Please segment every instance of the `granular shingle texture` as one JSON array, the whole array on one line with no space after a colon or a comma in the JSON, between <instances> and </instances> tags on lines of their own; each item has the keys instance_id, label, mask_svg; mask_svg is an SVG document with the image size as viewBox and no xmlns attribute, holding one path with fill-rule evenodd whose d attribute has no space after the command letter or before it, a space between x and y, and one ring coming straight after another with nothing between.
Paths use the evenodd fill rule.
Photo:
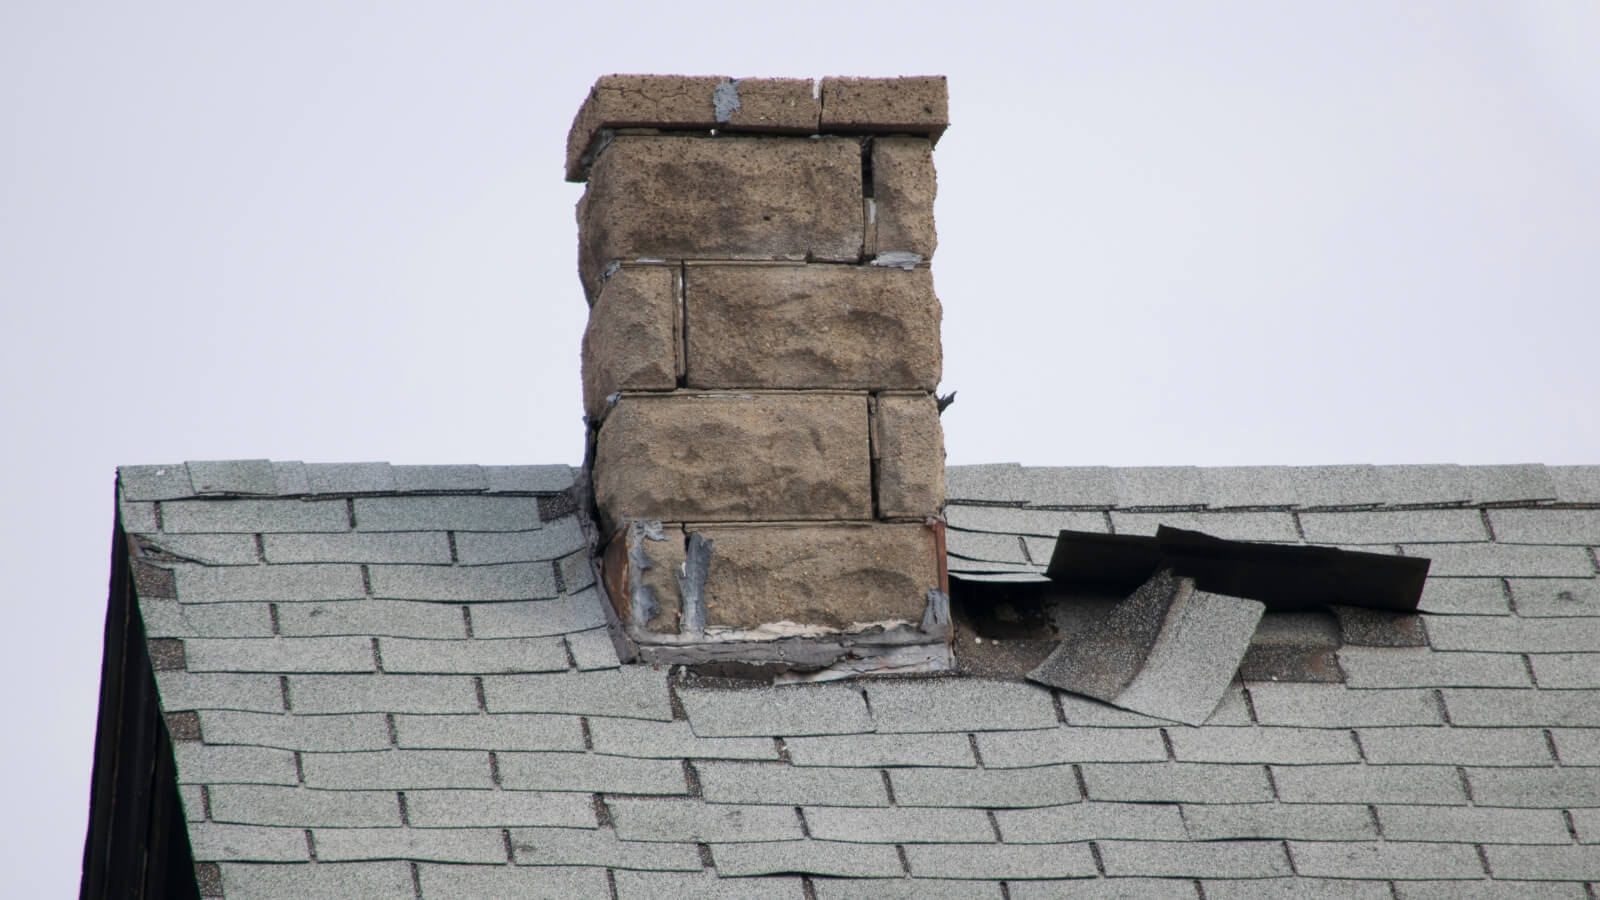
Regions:
<instances>
[{"instance_id":1,"label":"granular shingle texture","mask_svg":"<svg viewBox=\"0 0 1600 900\"><path fill-rule=\"evenodd\" d=\"M1292 666L1234 684L1205 726L1181 726L1015 680L951 676L736 688L672 670L617 662L581 516L565 498L577 473L568 467L313 465L253 461L123 468L118 501L143 572L139 611L164 663L156 678L164 713L188 713L174 754L196 862L219 866L224 897L884 898L1594 897L1600 864L1600 468L1420 466L1122 470L980 466L948 469L950 573L967 581L1040 580L1059 529L1144 534L1163 524L1244 540L1309 542L1433 558L1420 616L1373 622L1324 618L1262 628L1260 641L1313 632L1324 678L1295 681Z\"/></svg>"}]
</instances>

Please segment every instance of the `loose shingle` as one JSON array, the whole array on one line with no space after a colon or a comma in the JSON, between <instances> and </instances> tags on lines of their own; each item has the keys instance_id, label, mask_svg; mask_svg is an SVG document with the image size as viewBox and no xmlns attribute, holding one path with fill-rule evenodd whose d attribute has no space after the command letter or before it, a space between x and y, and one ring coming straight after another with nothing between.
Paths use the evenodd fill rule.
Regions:
<instances>
[{"instance_id":1,"label":"loose shingle","mask_svg":"<svg viewBox=\"0 0 1600 900\"><path fill-rule=\"evenodd\" d=\"M1293 519L1288 512L1159 512L1133 513L1113 510L1110 514L1116 533L1120 535L1155 535L1160 526L1196 531L1227 540L1296 543L1300 539Z\"/></svg>"},{"instance_id":2,"label":"loose shingle","mask_svg":"<svg viewBox=\"0 0 1600 900\"><path fill-rule=\"evenodd\" d=\"M309 860L308 851L303 829L245 825L220 824L213 822L195 822L189 826L189 841L193 858L197 860L216 861L290 862Z\"/></svg>"},{"instance_id":3,"label":"loose shingle","mask_svg":"<svg viewBox=\"0 0 1600 900\"><path fill-rule=\"evenodd\" d=\"M1583 616L1600 617L1600 579L1593 578L1557 579L1512 578L1508 580L1518 615L1530 617L1576 617Z\"/></svg>"},{"instance_id":4,"label":"loose shingle","mask_svg":"<svg viewBox=\"0 0 1600 900\"><path fill-rule=\"evenodd\" d=\"M272 533L295 532L345 532L350 527L344 501L198 499L162 503L164 531L175 533Z\"/></svg>"},{"instance_id":5,"label":"loose shingle","mask_svg":"<svg viewBox=\"0 0 1600 900\"><path fill-rule=\"evenodd\" d=\"M361 497L354 501L357 529L364 531L527 531L541 527L537 499L529 497L482 496Z\"/></svg>"},{"instance_id":6,"label":"loose shingle","mask_svg":"<svg viewBox=\"0 0 1600 900\"><path fill-rule=\"evenodd\" d=\"M527 790L575 791L632 794L686 794L688 789L682 764L674 760L654 760L607 756L593 753L531 752L510 752L498 754L501 783L508 788Z\"/></svg>"},{"instance_id":7,"label":"loose shingle","mask_svg":"<svg viewBox=\"0 0 1600 900\"><path fill-rule=\"evenodd\" d=\"M1475 805L1483 806L1533 808L1567 808L1600 806L1600 767L1576 767L1533 769L1493 768L1469 768L1465 769Z\"/></svg>"},{"instance_id":8,"label":"loose shingle","mask_svg":"<svg viewBox=\"0 0 1600 900\"><path fill-rule=\"evenodd\" d=\"M121 496L127 501L147 501L170 500L193 496L193 490L187 469L183 463L165 465L123 466L118 468L118 483Z\"/></svg>"},{"instance_id":9,"label":"loose shingle","mask_svg":"<svg viewBox=\"0 0 1600 900\"><path fill-rule=\"evenodd\" d=\"M574 716L523 714L478 714L465 715L394 715L396 742L399 747L423 749L481 749L502 751L521 750L557 750L580 751L585 749L580 720Z\"/></svg>"},{"instance_id":10,"label":"loose shingle","mask_svg":"<svg viewBox=\"0 0 1600 900\"><path fill-rule=\"evenodd\" d=\"M294 755L291 751L265 747L245 746L214 746L193 742L177 742L172 747L178 771L178 782L185 784L270 784L293 785L298 782Z\"/></svg>"},{"instance_id":11,"label":"loose shingle","mask_svg":"<svg viewBox=\"0 0 1600 900\"><path fill-rule=\"evenodd\" d=\"M571 792L543 792L512 790L447 790L410 790L406 792L407 819L413 827L431 828L543 826L590 829L598 827L590 795Z\"/></svg>"},{"instance_id":12,"label":"loose shingle","mask_svg":"<svg viewBox=\"0 0 1600 900\"><path fill-rule=\"evenodd\" d=\"M979 809L895 808L877 808L814 807L803 810L812 838L857 843L993 843L996 838L987 816Z\"/></svg>"},{"instance_id":13,"label":"loose shingle","mask_svg":"<svg viewBox=\"0 0 1600 900\"><path fill-rule=\"evenodd\" d=\"M1227 878L1277 877L1293 873L1282 846L1275 842L1246 841L1176 842L1132 841L1104 841L1097 844L1108 876L1145 876Z\"/></svg>"},{"instance_id":14,"label":"loose shingle","mask_svg":"<svg viewBox=\"0 0 1600 900\"><path fill-rule=\"evenodd\" d=\"M701 738L695 735L686 721L659 722L607 717L595 717L588 720L595 753L643 758L777 760L778 754L773 739L763 737ZM791 753L795 742L790 741Z\"/></svg>"},{"instance_id":15,"label":"loose shingle","mask_svg":"<svg viewBox=\"0 0 1600 900\"><path fill-rule=\"evenodd\" d=\"M711 803L779 804L789 806L887 806L888 799L883 780L875 770L856 768L797 768L779 763L745 762L704 762L696 764L704 798Z\"/></svg>"},{"instance_id":16,"label":"loose shingle","mask_svg":"<svg viewBox=\"0 0 1600 900\"><path fill-rule=\"evenodd\" d=\"M1068 762L1152 762L1167 759L1167 752L1157 729L1103 728L1070 726L1040 730L980 733L976 737L984 765L990 768L1017 768Z\"/></svg>"},{"instance_id":17,"label":"loose shingle","mask_svg":"<svg viewBox=\"0 0 1600 900\"><path fill-rule=\"evenodd\" d=\"M174 567L178 599L186 603L265 601L287 602L356 599L365 595L360 568L354 565L308 565L203 567L182 564Z\"/></svg>"},{"instance_id":18,"label":"loose shingle","mask_svg":"<svg viewBox=\"0 0 1600 900\"><path fill-rule=\"evenodd\" d=\"M155 675L163 711L168 713L181 710L218 709L270 712L280 712L283 708L282 692L277 677L265 674L196 674L183 671L157 671Z\"/></svg>"},{"instance_id":19,"label":"loose shingle","mask_svg":"<svg viewBox=\"0 0 1600 900\"><path fill-rule=\"evenodd\" d=\"M205 710L200 712L201 732L207 744L250 744L289 750L330 751L375 750L390 746L385 718L380 714L308 715L271 714L228 710Z\"/></svg>"},{"instance_id":20,"label":"loose shingle","mask_svg":"<svg viewBox=\"0 0 1600 900\"><path fill-rule=\"evenodd\" d=\"M1454 616L1441 618L1430 623L1429 636L1432 645L1439 650L1470 650L1537 653L1584 652L1600 648L1600 618L1584 619L1526 619L1519 617L1483 617Z\"/></svg>"},{"instance_id":21,"label":"loose shingle","mask_svg":"<svg viewBox=\"0 0 1600 900\"><path fill-rule=\"evenodd\" d=\"M144 538L142 542L166 554L211 566L244 565L255 566L259 561L254 536L246 534L156 534Z\"/></svg>"},{"instance_id":22,"label":"loose shingle","mask_svg":"<svg viewBox=\"0 0 1600 900\"><path fill-rule=\"evenodd\" d=\"M798 766L858 766L881 767L916 766L943 767L972 767L976 764L967 735L958 733L940 734L866 734L787 738L786 744L792 763Z\"/></svg>"},{"instance_id":23,"label":"loose shingle","mask_svg":"<svg viewBox=\"0 0 1600 900\"><path fill-rule=\"evenodd\" d=\"M409 865L401 860L380 862L274 864L223 863L221 869L223 886L227 900L279 900L284 897L293 897L299 900L344 900L354 897L372 900L410 900L415 896Z\"/></svg>"},{"instance_id":24,"label":"loose shingle","mask_svg":"<svg viewBox=\"0 0 1600 900\"><path fill-rule=\"evenodd\" d=\"M397 465L390 468L398 492L480 492L488 489L488 480L480 467L476 465Z\"/></svg>"},{"instance_id":25,"label":"loose shingle","mask_svg":"<svg viewBox=\"0 0 1600 900\"><path fill-rule=\"evenodd\" d=\"M369 567L373 596L383 599L396 599L461 602L481 602L542 599L557 597L553 569L546 563L515 563L511 564L462 567L398 565L374 565Z\"/></svg>"},{"instance_id":26,"label":"loose shingle","mask_svg":"<svg viewBox=\"0 0 1600 900\"><path fill-rule=\"evenodd\" d=\"M1377 544L1388 545L1403 543L1416 544L1486 541L1490 538L1476 509L1435 509L1431 510L1358 511L1316 513L1301 513L1299 519L1307 542L1320 544L1353 545ZM1426 555L1426 548L1419 548L1419 555Z\"/></svg>"},{"instance_id":27,"label":"loose shingle","mask_svg":"<svg viewBox=\"0 0 1600 900\"><path fill-rule=\"evenodd\" d=\"M385 638L379 641L379 649L385 671L398 673L413 672L488 674L561 671L568 668L565 646L559 637L537 638L476 639L466 640L425 640L401 638Z\"/></svg>"},{"instance_id":28,"label":"loose shingle","mask_svg":"<svg viewBox=\"0 0 1600 900\"><path fill-rule=\"evenodd\" d=\"M482 466L491 492L559 493L570 489L578 469L563 465L522 465L516 466Z\"/></svg>"},{"instance_id":29,"label":"loose shingle","mask_svg":"<svg viewBox=\"0 0 1600 900\"><path fill-rule=\"evenodd\" d=\"M1096 867L1087 843L1050 845L1018 845L922 844L906 845L905 850L912 876L928 878L994 879L1088 878L1096 875Z\"/></svg>"},{"instance_id":30,"label":"loose shingle","mask_svg":"<svg viewBox=\"0 0 1600 900\"><path fill-rule=\"evenodd\" d=\"M1273 804L1184 804L1182 811L1187 837L1192 840L1204 841L1224 839L1276 840L1289 839L1340 841L1361 840L1376 840L1380 834L1367 806L1334 802L1314 806Z\"/></svg>"},{"instance_id":31,"label":"loose shingle","mask_svg":"<svg viewBox=\"0 0 1600 900\"><path fill-rule=\"evenodd\" d=\"M1034 562L1029 560L1017 535L953 530L946 533L947 552L967 559L988 562L1027 564Z\"/></svg>"},{"instance_id":32,"label":"loose shingle","mask_svg":"<svg viewBox=\"0 0 1600 900\"><path fill-rule=\"evenodd\" d=\"M618 838L627 841L665 842L706 842L799 840L805 837L793 808L771 805L741 805L706 803L700 800L680 799L610 798L606 801Z\"/></svg>"},{"instance_id":33,"label":"loose shingle","mask_svg":"<svg viewBox=\"0 0 1600 900\"><path fill-rule=\"evenodd\" d=\"M193 672L222 671L253 672L369 672L374 670L370 639L352 636L348 637L276 637L241 639L192 638L185 642L186 667Z\"/></svg>"},{"instance_id":34,"label":"loose shingle","mask_svg":"<svg viewBox=\"0 0 1600 900\"><path fill-rule=\"evenodd\" d=\"M355 533L320 534L268 534L263 536L264 553L269 563L417 563L447 564L451 561L448 542L443 532L402 532L381 534ZM252 543L251 554L253 562L254 550Z\"/></svg>"},{"instance_id":35,"label":"loose shingle","mask_svg":"<svg viewBox=\"0 0 1600 900\"><path fill-rule=\"evenodd\" d=\"M380 789L400 790L434 788L487 788L493 786L488 752L478 750L390 750L342 753L301 753L307 787L345 790Z\"/></svg>"},{"instance_id":36,"label":"loose shingle","mask_svg":"<svg viewBox=\"0 0 1600 900\"><path fill-rule=\"evenodd\" d=\"M1375 808L1386 839L1398 841L1428 841L1470 844L1493 843L1566 844L1571 840L1561 811L1553 809L1522 809L1479 807L1457 807L1381 805Z\"/></svg>"},{"instance_id":37,"label":"loose shingle","mask_svg":"<svg viewBox=\"0 0 1600 900\"><path fill-rule=\"evenodd\" d=\"M1286 803L1409 803L1421 805L1463 804L1468 800L1455 767L1414 765L1377 766L1355 765L1271 766L1272 774L1279 798Z\"/></svg>"},{"instance_id":38,"label":"loose shingle","mask_svg":"<svg viewBox=\"0 0 1600 900\"><path fill-rule=\"evenodd\" d=\"M290 675L289 680L292 707L296 713L402 712L423 713L473 712L478 708L476 692L471 677L455 675L374 675L352 674L348 675Z\"/></svg>"},{"instance_id":39,"label":"loose shingle","mask_svg":"<svg viewBox=\"0 0 1600 900\"><path fill-rule=\"evenodd\" d=\"M801 900L805 897L801 878L793 877L720 879L711 873L646 872L622 869L614 872L618 900L681 900L688 897L697 900ZM819 890L818 898L833 898ZM818 881L821 885L835 882Z\"/></svg>"},{"instance_id":40,"label":"loose shingle","mask_svg":"<svg viewBox=\"0 0 1600 900\"><path fill-rule=\"evenodd\" d=\"M423 829L405 828L318 828L313 833L318 861L346 861L400 859L408 860L498 864L507 861L504 841L499 829L478 828Z\"/></svg>"},{"instance_id":41,"label":"loose shingle","mask_svg":"<svg viewBox=\"0 0 1600 900\"><path fill-rule=\"evenodd\" d=\"M844 734L872 731L873 725L859 689L840 685L798 685L744 690L680 689L678 693L695 734L704 737Z\"/></svg>"},{"instance_id":42,"label":"loose shingle","mask_svg":"<svg viewBox=\"0 0 1600 900\"><path fill-rule=\"evenodd\" d=\"M1554 763L1543 734L1536 729L1443 728L1388 728L1360 729L1359 733L1363 751L1368 762L1379 765L1404 763L1495 766L1544 766Z\"/></svg>"},{"instance_id":43,"label":"loose shingle","mask_svg":"<svg viewBox=\"0 0 1600 900\"><path fill-rule=\"evenodd\" d=\"M1522 687L1530 684L1527 671L1519 656L1509 653L1433 652L1420 648L1383 648L1347 647L1339 651L1339 663L1346 676L1346 683L1354 688L1447 687Z\"/></svg>"},{"instance_id":44,"label":"loose shingle","mask_svg":"<svg viewBox=\"0 0 1600 900\"><path fill-rule=\"evenodd\" d=\"M1189 762L1306 764L1360 761L1360 755L1348 732L1329 730L1306 730L1286 728L1255 728L1221 727L1175 728L1168 729L1176 760Z\"/></svg>"},{"instance_id":45,"label":"loose shingle","mask_svg":"<svg viewBox=\"0 0 1600 900\"><path fill-rule=\"evenodd\" d=\"M1265 725L1346 728L1360 726L1419 725L1436 724L1443 721L1431 691L1412 689L1380 690L1350 690L1341 685L1252 683L1249 687L1251 701L1259 721Z\"/></svg>"},{"instance_id":46,"label":"loose shingle","mask_svg":"<svg viewBox=\"0 0 1600 900\"><path fill-rule=\"evenodd\" d=\"M395 486L391 466L383 462L362 463L311 463L304 467L310 491L315 494L351 494L392 492Z\"/></svg>"},{"instance_id":47,"label":"loose shingle","mask_svg":"<svg viewBox=\"0 0 1600 900\"><path fill-rule=\"evenodd\" d=\"M1028 809L1001 809L994 813L1003 841L1012 844L1051 844L1110 839L1157 840L1183 840L1187 836L1177 805L1156 803L1114 803L1084 802Z\"/></svg>"},{"instance_id":48,"label":"loose shingle","mask_svg":"<svg viewBox=\"0 0 1600 900\"><path fill-rule=\"evenodd\" d=\"M1412 842L1311 842L1293 841L1289 846L1297 872L1303 875L1342 878L1385 878L1402 880L1462 878L1471 879L1481 878L1486 874L1476 851L1471 845Z\"/></svg>"},{"instance_id":49,"label":"loose shingle","mask_svg":"<svg viewBox=\"0 0 1600 900\"><path fill-rule=\"evenodd\" d=\"M601 900L610 896L605 868L589 866L512 866L452 865L422 863L418 868L418 880L424 898L470 897L474 900L528 900L532 898L595 898ZM408 879L406 891L413 890ZM410 900L415 894L407 893L405 897Z\"/></svg>"},{"instance_id":50,"label":"loose shingle","mask_svg":"<svg viewBox=\"0 0 1600 900\"><path fill-rule=\"evenodd\" d=\"M644 667L628 667L623 669L578 673L485 676L482 680L489 710L495 712L541 712L660 720L665 721L673 718L664 672Z\"/></svg>"},{"instance_id":51,"label":"loose shingle","mask_svg":"<svg viewBox=\"0 0 1600 900\"><path fill-rule=\"evenodd\" d=\"M1074 803L1082 797L1071 766L1049 766L1027 769L895 769L889 771L896 802L899 806L1002 808L1038 807Z\"/></svg>"},{"instance_id":52,"label":"loose shingle","mask_svg":"<svg viewBox=\"0 0 1600 900\"><path fill-rule=\"evenodd\" d=\"M939 678L891 682L869 683L867 689L877 730L881 732L912 732L1012 730L1054 727L1057 721L1049 691L1033 685L972 679Z\"/></svg>"},{"instance_id":53,"label":"loose shingle","mask_svg":"<svg viewBox=\"0 0 1600 900\"><path fill-rule=\"evenodd\" d=\"M1567 690L1545 691L1498 689L1445 689L1442 693L1452 724L1460 726L1561 726L1600 727L1600 691Z\"/></svg>"},{"instance_id":54,"label":"loose shingle","mask_svg":"<svg viewBox=\"0 0 1600 900\"><path fill-rule=\"evenodd\" d=\"M808 840L802 841L724 843L711 844L711 852L718 874L725 877L798 873L855 878L900 878L904 873L895 847Z\"/></svg>"},{"instance_id":55,"label":"loose shingle","mask_svg":"<svg viewBox=\"0 0 1600 900\"><path fill-rule=\"evenodd\" d=\"M614 642L608 628L596 628L564 636L578 669L582 670L609 669L616 668L621 665Z\"/></svg>"},{"instance_id":56,"label":"loose shingle","mask_svg":"<svg viewBox=\"0 0 1600 900\"><path fill-rule=\"evenodd\" d=\"M1457 578L1430 576L1425 583L1418 607L1421 612L1440 614L1508 615L1510 611L1502 580L1498 578Z\"/></svg>"},{"instance_id":57,"label":"loose shingle","mask_svg":"<svg viewBox=\"0 0 1600 900\"><path fill-rule=\"evenodd\" d=\"M1141 802L1243 803L1271 801L1272 793L1264 767L1257 765L1228 765L1189 763L1139 763L1117 764L1090 763L1080 766L1090 799Z\"/></svg>"},{"instance_id":58,"label":"loose shingle","mask_svg":"<svg viewBox=\"0 0 1600 900\"><path fill-rule=\"evenodd\" d=\"M395 791L335 791L260 785L219 785L209 788L212 817L217 822L304 827L351 827L401 825L401 815Z\"/></svg>"},{"instance_id":59,"label":"loose shingle","mask_svg":"<svg viewBox=\"0 0 1600 900\"><path fill-rule=\"evenodd\" d=\"M1035 536L1053 539L1063 530L1098 532L1107 532L1106 515L1097 511L1048 510L1010 507L980 506L953 504L946 507L946 518L951 529L966 531Z\"/></svg>"},{"instance_id":60,"label":"loose shingle","mask_svg":"<svg viewBox=\"0 0 1600 900\"><path fill-rule=\"evenodd\" d=\"M1426 557L1431 560L1430 575L1441 576L1485 577L1494 576L1569 577L1591 577L1595 571L1586 549L1581 547L1482 543L1463 544L1433 544L1401 545L1406 556Z\"/></svg>"},{"instance_id":61,"label":"loose shingle","mask_svg":"<svg viewBox=\"0 0 1600 900\"><path fill-rule=\"evenodd\" d=\"M118 507L118 523L128 534L152 534L159 531L154 502L132 502L122 501Z\"/></svg>"}]
</instances>

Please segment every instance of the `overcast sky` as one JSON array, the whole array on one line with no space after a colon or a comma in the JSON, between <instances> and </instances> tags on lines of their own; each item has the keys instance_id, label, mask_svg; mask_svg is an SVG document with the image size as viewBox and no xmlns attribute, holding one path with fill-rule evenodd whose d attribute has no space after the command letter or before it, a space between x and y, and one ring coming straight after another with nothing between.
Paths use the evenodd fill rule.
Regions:
<instances>
[{"instance_id":1,"label":"overcast sky","mask_svg":"<svg viewBox=\"0 0 1600 900\"><path fill-rule=\"evenodd\" d=\"M691 3L90 3L10 1L0 5L0 262L4 544L9 558L4 767L9 779L0 863L15 896L66 896L76 891L90 769L115 465L215 458L514 463L581 461L577 349L586 310L576 275L573 206L582 188L561 181L565 132L594 78L610 71L790 76L948 74L952 126L939 145L937 288L944 305L945 385L961 394L943 420L951 463L1111 464L1600 462L1597 286L1600 278L1600 11L1593 2L1027 3Z\"/></svg>"}]
</instances>

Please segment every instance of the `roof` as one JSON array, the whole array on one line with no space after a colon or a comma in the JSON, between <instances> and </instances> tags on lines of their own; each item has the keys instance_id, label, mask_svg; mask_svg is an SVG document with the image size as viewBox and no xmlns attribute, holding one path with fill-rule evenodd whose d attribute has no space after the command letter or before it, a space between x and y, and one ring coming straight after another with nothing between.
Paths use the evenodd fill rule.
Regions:
<instances>
[{"instance_id":1,"label":"roof","mask_svg":"<svg viewBox=\"0 0 1600 900\"><path fill-rule=\"evenodd\" d=\"M1574 897L1600 873L1600 466L1055 469L972 465L948 469L950 573L959 579L1038 580L1058 529L1150 533L1161 523L1236 539L1315 543L1430 557L1421 616L1341 617L1295 665L1261 653L1203 727L1180 726L1018 680L970 675L737 688L675 669L620 664L612 647L570 467L323 465L245 461L121 469L120 522L135 539L135 581L203 893L229 897L559 897L896 898Z\"/></svg>"}]
</instances>

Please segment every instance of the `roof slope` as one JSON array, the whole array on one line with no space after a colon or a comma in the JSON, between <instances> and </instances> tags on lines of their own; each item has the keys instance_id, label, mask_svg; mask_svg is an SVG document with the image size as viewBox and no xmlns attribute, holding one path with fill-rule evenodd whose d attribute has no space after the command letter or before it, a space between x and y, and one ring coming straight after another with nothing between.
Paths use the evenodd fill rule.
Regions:
<instances>
[{"instance_id":1,"label":"roof slope","mask_svg":"<svg viewBox=\"0 0 1600 900\"><path fill-rule=\"evenodd\" d=\"M1160 522L1242 539L1316 542L1425 555L1434 561L1421 616L1394 630L1346 621L1332 681L1236 683L1205 727L1178 726L1028 684L972 677L892 679L731 691L650 667L620 666L608 638L567 467L321 466L258 462L123 468L120 481L121 521L135 537L138 590L204 894L249 897L986 897L1581 897L1600 869L1600 467L1068 470L991 466L949 469L952 574L1034 578L1055 529L1150 531Z\"/></svg>"}]
</instances>

